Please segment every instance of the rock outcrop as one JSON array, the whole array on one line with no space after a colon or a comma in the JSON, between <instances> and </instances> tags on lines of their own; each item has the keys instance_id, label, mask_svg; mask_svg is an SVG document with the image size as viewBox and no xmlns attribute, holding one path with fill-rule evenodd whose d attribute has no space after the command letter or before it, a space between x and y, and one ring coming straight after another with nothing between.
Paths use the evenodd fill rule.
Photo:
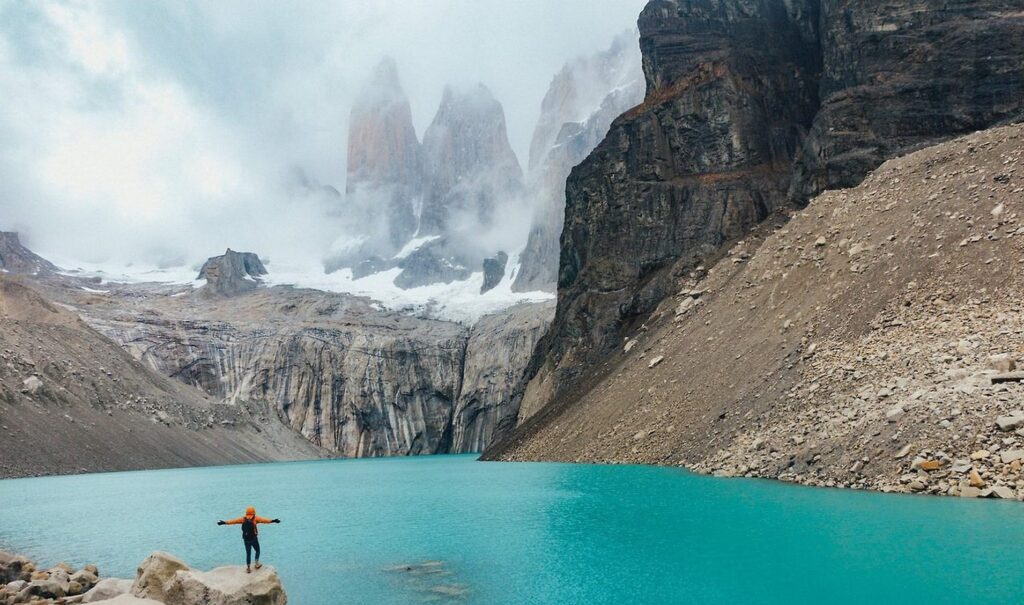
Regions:
<instances>
[{"instance_id":1,"label":"rock outcrop","mask_svg":"<svg viewBox=\"0 0 1024 605\"><path fill-rule=\"evenodd\" d=\"M422 157L420 146L412 121L410 105L399 81L397 66L389 56L381 61L367 85L361 92L352 108L349 122L345 214L356 232L370 235L367 244L358 250L359 260L371 254L390 256L412 238L417 228L416 208L420 203L423 185Z\"/></svg>"},{"instance_id":2,"label":"rock outcrop","mask_svg":"<svg viewBox=\"0 0 1024 605\"><path fill-rule=\"evenodd\" d=\"M93 565L88 565L77 571L66 563L60 563L49 569L39 569L36 563L22 556L0 551L0 603L7 605L29 604L38 605L73 602L92 592L99 581L99 570ZM92 602L87 599L81 602Z\"/></svg>"},{"instance_id":3,"label":"rock outcrop","mask_svg":"<svg viewBox=\"0 0 1024 605\"><path fill-rule=\"evenodd\" d=\"M636 31L629 31L617 37L609 49L591 57L578 59L565 65L553 80L542 102L540 118L535 128L530 146L528 190L534 205L534 215L526 247L520 256L520 268L513 285L513 291L555 290L559 258L559 237L562 231L565 200L565 182L572 168L581 162L605 136L614 118L643 101L644 82Z\"/></svg>"},{"instance_id":4,"label":"rock outcrop","mask_svg":"<svg viewBox=\"0 0 1024 605\"><path fill-rule=\"evenodd\" d=\"M52 273L57 271L56 266L32 252L21 243L18 233L0 231L0 272L15 274L25 274L36 275L42 273Z\"/></svg>"},{"instance_id":5,"label":"rock outcrop","mask_svg":"<svg viewBox=\"0 0 1024 605\"><path fill-rule=\"evenodd\" d=\"M180 571L167 583L165 605L191 605L201 603L211 605L286 605L287 598L278 575L273 567L265 565L249 574L242 567L236 566L219 567L207 572L192 570Z\"/></svg>"},{"instance_id":6,"label":"rock outcrop","mask_svg":"<svg viewBox=\"0 0 1024 605\"><path fill-rule=\"evenodd\" d=\"M190 570L188 565L177 557L165 552L157 551L148 556L138 567L135 580L130 591L136 597L153 599L161 602L166 601L171 584L178 571Z\"/></svg>"},{"instance_id":7,"label":"rock outcrop","mask_svg":"<svg viewBox=\"0 0 1024 605\"><path fill-rule=\"evenodd\" d=\"M718 0L698 3L669 0L653 0L638 19L647 89L644 103L617 119L605 139L568 177L564 230L562 234L558 306L553 326L531 362L520 417L522 421L548 404L564 408L605 372L603 361L620 348L623 339L689 276L696 275L772 213L805 203L807 195L827 186L853 186L884 159L907 149L1021 115L1023 104L1024 14L1014 0L944 5L909 0L881 5L837 0L778 2L763 0Z\"/></svg>"},{"instance_id":8,"label":"rock outcrop","mask_svg":"<svg viewBox=\"0 0 1024 605\"><path fill-rule=\"evenodd\" d=\"M257 255L250 252L236 252L228 248L224 255L209 258L201 268L197 278L206 280L206 284L200 289L200 293L209 296L233 296L255 290L262 282L261 277L267 274L267 270Z\"/></svg>"},{"instance_id":9,"label":"rock outcrop","mask_svg":"<svg viewBox=\"0 0 1024 605\"><path fill-rule=\"evenodd\" d=\"M522 186L522 171L508 140L503 108L484 85L478 84L465 91L446 85L438 110L423 136L423 153L427 187L420 223L420 234L450 234L457 221L468 221L482 225L489 225L498 200L517 194Z\"/></svg>"},{"instance_id":10,"label":"rock outcrop","mask_svg":"<svg viewBox=\"0 0 1024 605\"><path fill-rule=\"evenodd\" d=\"M454 412L452 452L481 452L492 442L494 435L514 426L517 413L515 388L521 383L523 371L537 343L550 323L555 306L553 302L518 305L504 312L484 317L473 326L468 339L463 368L461 389Z\"/></svg>"},{"instance_id":11,"label":"rock outcrop","mask_svg":"<svg viewBox=\"0 0 1024 605\"><path fill-rule=\"evenodd\" d=\"M495 256L484 259L483 264L484 281L480 289L481 294L491 290L499 284L504 277L509 255L500 250Z\"/></svg>"},{"instance_id":12,"label":"rock outcrop","mask_svg":"<svg viewBox=\"0 0 1024 605\"><path fill-rule=\"evenodd\" d=\"M318 457L319 450L275 422L268 425L266 410L219 405L202 394L149 369L63 307L51 303L38 292L12 277L0 275L0 410L3 420L0 436L0 477L85 472ZM96 296L75 288L85 298Z\"/></svg>"}]
</instances>

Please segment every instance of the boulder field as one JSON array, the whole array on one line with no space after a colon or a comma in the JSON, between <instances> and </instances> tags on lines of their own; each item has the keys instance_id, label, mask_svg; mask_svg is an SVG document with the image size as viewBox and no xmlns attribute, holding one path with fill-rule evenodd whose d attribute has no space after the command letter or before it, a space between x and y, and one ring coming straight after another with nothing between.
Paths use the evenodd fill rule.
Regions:
<instances>
[{"instance_id":1,"label":"boulder field","mask_svg":"<svg viewBox=\"0 0 1024 605\"><path fill-rule=\"evenodd\" d=\"M168 553L154 552L140 564L134 580L111 578L100 579L97 567L90 564L77 571L64 562L48 570L38 570L35 563L21 556L0 552L0 605L38 605L64 603L88 603L121 605L286 605L287 597L276 570L269 565L248 574L242 566L223 566L206 572L190 568L185 562Z\"/></svg>"}]
</instances>

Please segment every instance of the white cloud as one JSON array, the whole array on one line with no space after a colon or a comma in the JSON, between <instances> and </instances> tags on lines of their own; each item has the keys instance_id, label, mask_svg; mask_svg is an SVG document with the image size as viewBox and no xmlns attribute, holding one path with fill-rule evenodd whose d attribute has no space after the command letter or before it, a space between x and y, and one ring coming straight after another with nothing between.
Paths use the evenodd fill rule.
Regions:
<instances>
[{"instance_id":1,"label":"white cloud","mask_svg":"<svg viewBox=\"0 0 1024 605\"><path fill-rule=\"evenodd\" d=\"M519 0L463 0L297 3L252 3L248 1L104 3L0 2L0 229L21 229L41 252L63 258L161 261L180 257L192 262L231 246L275 257L322 257L338 234L337 221L328 217L332 199L314 195L296 195L283 178L296 165L317 179L343 189L348 112L359 85L383 54L395 55L420 136L434 114L444 83L484 82L505 107L510 138L522 164L546 86L565 60L606 47L613 36L633 24L644 0Z\"/></svg>"}]
</instances>

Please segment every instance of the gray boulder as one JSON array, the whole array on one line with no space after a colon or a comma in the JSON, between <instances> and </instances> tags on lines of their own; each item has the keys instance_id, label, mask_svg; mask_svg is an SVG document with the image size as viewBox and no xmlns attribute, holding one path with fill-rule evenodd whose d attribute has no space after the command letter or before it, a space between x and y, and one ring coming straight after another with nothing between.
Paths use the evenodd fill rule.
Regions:
<instances>
[{"instance_id":1,"label":"gray boulder","mask_svg":"<svg viewBox=\"0 0 1024 605\"><path fill-rule=\"evenodd\" d=\"M124 579L112 578L105 578L96 583L94 587L84 594L81 603L105 602L116 597L130 593L133 586L133 581Z\"/></svg>"},{"instance_id":2,"label":"gray boulder","mask_svg":"<svg viewBox=\"0 0 1024 605\"><path fill-rule=\"evenodd\" d=\"M137 575L130 592L136 597L149 598L164 601L166 594L166 586L174 577L177 571L189 570L188 566L181 560L169 553L157 551L153 553L142 562L137 570Z\"/></svg>"},{"instance_id":3,"label":"gray boulder","mask_svg":"<svg viewBox=\"0 0 1024 605\"><path fill-rule=\"evenodd\" d=\"M227 566L213 569L210 573L193 570L178 571L166 587L166 596L163 602L167 605L192 605L198 603L210 605L286 605L287 598L276 570L272 567L266 566L249 574L240 566Z\"/></svg>"}]
</instances>

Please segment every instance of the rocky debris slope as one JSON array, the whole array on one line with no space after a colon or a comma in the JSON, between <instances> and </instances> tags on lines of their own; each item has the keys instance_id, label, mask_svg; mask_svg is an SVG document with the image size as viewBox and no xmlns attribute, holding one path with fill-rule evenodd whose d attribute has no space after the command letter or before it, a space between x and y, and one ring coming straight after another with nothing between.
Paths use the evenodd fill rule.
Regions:
<instances>
[{"instance_id":1,"label":"rocky debris slope","mask_svg":"<svg viewBox=\"0 0 1024 605\"><path fill-rule=\"evenodd\" d=\"M355 457L477 451L489 442L494 422L510 413L512 381L521 377L524 364L552 313L551 303L526 304L481 320L481 329L380 311L364 299L338 294L288 288L264 288L226 300L144 292L128 285L101 295L71 291L69 300L95 328L123 346L135 358L157 372L197 388L229 408L263 410L316 445L342 456Z\"/></svg>"},{"instance_id":2,"label":"rocky debris slope","mask_svg":"<svg viewBox=\"0 0 1024 605\"><path fill-rule=\"evenodd\" d=\"M550 406L526 424L527 434L505 443L503 458L589 460L682 465L714 474L773 477L807 484L968 496L1024 498L1024 375L1017 366L1024 363L1024 176L1024 125L986 130L885 163L857 188L823 193L787 223L769 224L731 247L723 259L706 271L702 266L681 280L678 293L663 302L640 328L628 336L593 387L571 405Z\"/></svg>"},{"instance_id":3,"label":"rocky debris slope","mask_svg":"<svg viewBox=\"0 0 1024 605\"><path fill-rule=\"evenodd\" d=\"M154 552L139 565L134 581L111 578L99 579L99 571L93 564L76 571L64 562L48 570L37 570L35 563L23 557L0 551L0 605L33 605L87 603L128 605L286 605L288 599L274 567L264 566L250 574L241 566L220 567L208 572L193 569L175 556L163 552Z\"/></svg>"},{"instance_id":4,"label":"rocky debris slope","mask_svg":"<svg viewBox=\"0 0 1024 605\"><path fill-rule=\"evenodd\" d=\"M562 234L558 305L553 326L530 364L521 415L522 420L550 403L559 407L604 377L603 362L699 264L708 263L777 210L799 206L812 194L830 186L852 186L886 158L976 129L1011 120L1024 110L1024 18L1017 0L990 0L937 7L932 3L914 0L878 4L837 0L683 2L674 0L652 0L642 12L639 23L647 92L643 104L615 120L605 140L571 173L566 186L565 226Z\"/></svg>"},{"instance_id":5,"label":"rocky debris slope","mask_svg":"<svg viewBox=\"0 0 1024 605\"><path fill-rule=\"evenodd\" d=\"M528 186L529 196L534 206L531 229L526 246L520 257L521 265L513 286L514 291L555 290L559 258L559 237L562 230L565 200L565 182L572 168L580 162L603 140L614 118L643 101L644 82L636 31L627 31L617 37L608 49L593 56L580 58L565 65L552 81L541 105L541 115L535 128L530 146Z\"/></svg>"},{"instance_id":6,"label":"rocky debris slope","mask_svg":"<svg viewBox=\"0 0 1024 605\"><path fill-rule=\"evenodd\" d=\"M225 254L209 258L200 269L197 279L206 280L206 284L199 289L201 294L209 296L233 296L256 289L260 285L262 276L267 275L267 271L263 263L255 253L249 252L236 252L228 248Z\"/></svg>"},{"instance_id":7,"label":"rocky debris slope","mask_svg":"<svg viewBox=\"0 0 1024 605\"><path fill-rule=\"evenodd\" d=\"M320 453L316 448L270 419L267 408L219 405L196 391L153 372L67 310L49 302L36 291L12 277L0 276L0 477L85 472L317 457Z\"/></svg>"},{"instance_id":8,"label":"rocky debris slope","mask_svg":"<svg viewBox=\"0 0 1024 605\"><path fill-rule=\"evenodd\" d=\"M23 274L29 274L52 273L58 271L55 266L32 252L21 243L18 233L0 231L0 273Z\"/></svg>"}]
</instances>

